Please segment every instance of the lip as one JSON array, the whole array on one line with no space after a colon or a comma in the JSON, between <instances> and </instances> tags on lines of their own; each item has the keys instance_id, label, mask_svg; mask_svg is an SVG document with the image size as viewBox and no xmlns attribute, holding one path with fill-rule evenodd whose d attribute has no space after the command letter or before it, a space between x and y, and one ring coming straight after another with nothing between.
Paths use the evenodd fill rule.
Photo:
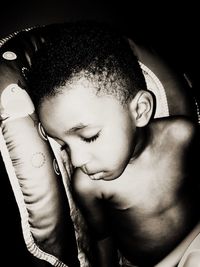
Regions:
<instances>
[{"instance_id":1,"label":"lip","mask_svg":"<svg viewBox=\"0 0 200 267\"><path fill-rule=\"evenodd\" d=\"M97 180L101 179L105 176L105 172L104 171L90 172L85 168L81 168L81 170L93 180Z\"/></svg>"},{"instance_id":2,"label":"lip","mask_svg":"<svg viewBox=\"0 0 200 267\"><path fill-rule=\"evenodd\" d=\"M89 174L87 175L91 178L89 179L95 180L99 180L104 178L105 174L104 172L97 172L99 173Z\"/></svg>"}]
</instances>

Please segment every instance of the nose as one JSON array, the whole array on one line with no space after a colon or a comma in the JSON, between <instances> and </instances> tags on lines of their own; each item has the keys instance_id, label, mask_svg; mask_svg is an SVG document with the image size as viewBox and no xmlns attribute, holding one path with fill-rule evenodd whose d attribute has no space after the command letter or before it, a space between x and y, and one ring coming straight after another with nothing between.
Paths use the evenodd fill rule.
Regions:
<instances>
[{"instance_id":1,"label":"nose","mask_svg":"<svg viewBox=\"0 0 200 267\"><path fill-rule=\"evenodd\" d=\"M70 156L72 164L75 168L79 168L85 166L90 160L89 154L87 152L83 151L80 149L71 149L70 152Z\"/></svg>"}]
</instances>

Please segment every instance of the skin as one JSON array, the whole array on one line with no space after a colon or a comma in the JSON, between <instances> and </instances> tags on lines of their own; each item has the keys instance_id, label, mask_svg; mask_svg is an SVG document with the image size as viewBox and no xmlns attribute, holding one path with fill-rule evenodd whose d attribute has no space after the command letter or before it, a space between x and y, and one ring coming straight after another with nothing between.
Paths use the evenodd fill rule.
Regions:
<instances>
[{"instance_id":1,"label":"skin","mask_svg":"<svg viewBox=\"0 0 200 267\"><path fill-rule=\"evenodd\" d=\"M194 155L198 149L195 126L189 121L183 117L166 118L150 121L154 104L151 95L145 91L139 91L130 103L124 107L113 97L105 95L97 96L95 92L94 85L83 78L79 78L62 88L62 92L56 96L47 98L43 101L39 109L39 115L43 126L48 135L54 138L63 148L67 149L75 169L73 180L74 196L83 212L92 232L95 241L94 250L96 257L95 267L113 267L118 266L116 248L120 249L127 259L138 266L153 266L163 258L192 230L199 220L199 213L197 206L199 199L199 178L195 169L196 164Z\"/></svg>"}]
</instances>

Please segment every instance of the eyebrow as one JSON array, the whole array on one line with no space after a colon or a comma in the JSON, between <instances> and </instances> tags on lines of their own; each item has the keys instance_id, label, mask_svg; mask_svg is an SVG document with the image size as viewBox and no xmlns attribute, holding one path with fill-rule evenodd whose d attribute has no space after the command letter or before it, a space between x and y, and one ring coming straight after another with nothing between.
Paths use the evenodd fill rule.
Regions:
<instances>
[{"instance_id":1,"label":"eyebrow","mask_svg":"<svg viewBox=\"0 0 200 267\"><path fill-rule=\"evenodd\" d=\"M68 130L67 129L67 133L72 133L85 128L89 125L85 125L81 123L80 123L78 124L77 125L73 127Z\"/></svg>"}]
</instances>

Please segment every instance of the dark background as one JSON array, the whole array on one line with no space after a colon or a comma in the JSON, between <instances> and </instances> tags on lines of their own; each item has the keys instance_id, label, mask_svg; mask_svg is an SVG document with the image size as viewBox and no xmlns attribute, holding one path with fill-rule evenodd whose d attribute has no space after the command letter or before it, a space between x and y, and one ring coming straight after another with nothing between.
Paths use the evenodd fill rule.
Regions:
<instances>
[{"instance_id":1,"label":"dark background","mask_svg":"<svg viewBox=\"0 0 200 267\"><path fill-rule=\"evenodd\" d=\"M135 39L139 39L152 45L157 49L166 55L168 59L178 63L183 70L197 83L198 79L196 67L198 62L197 57L199 58L199 43L197 43L199 28L199 17L197 4L187 0L178 2L160 1L157 3L153 1L147 1L107 0L41 0L14 1L8 0L1 3L0 28L0 38L5 36L14 31L33 26L80 19L94 19L108 22L115 25L126 32Z\"/></svg>"},{"instance_id":2,"label":"dark background","mask_svg":"<svg viewBox=\"0 0 200 267\"><path fill-rule=\"evenodd\" d=\"M162 1L158 4L151 1L146 2L119 0L114 1L76 0L29 0L25 1L9 1L1 2L0 28L0 39L15 31L37 25L43 25L71 20L84 19L94 19L100 21L104 21L118 27L134 39L148 44L152 46L165 56L169 60L179 67L182 71L187 73L194 85L195 89L199 95L199 82L198 75L199 69L198 65L199 61L199 44L198 40L199 28L199 18L198 9L196 5L190 1L176 2L171 3ZM20 218L13 194L8 181L2 162L0 168L1 184L1 188L8 188L8 192L3 189L4 192L1 199L1 210L2 236L1 243L3 247L2 260L4 255L6 261L5 266L24 266L31 267L29 256L26 251L26 249L21 231Z\"/></svg>"}]
</instances>

